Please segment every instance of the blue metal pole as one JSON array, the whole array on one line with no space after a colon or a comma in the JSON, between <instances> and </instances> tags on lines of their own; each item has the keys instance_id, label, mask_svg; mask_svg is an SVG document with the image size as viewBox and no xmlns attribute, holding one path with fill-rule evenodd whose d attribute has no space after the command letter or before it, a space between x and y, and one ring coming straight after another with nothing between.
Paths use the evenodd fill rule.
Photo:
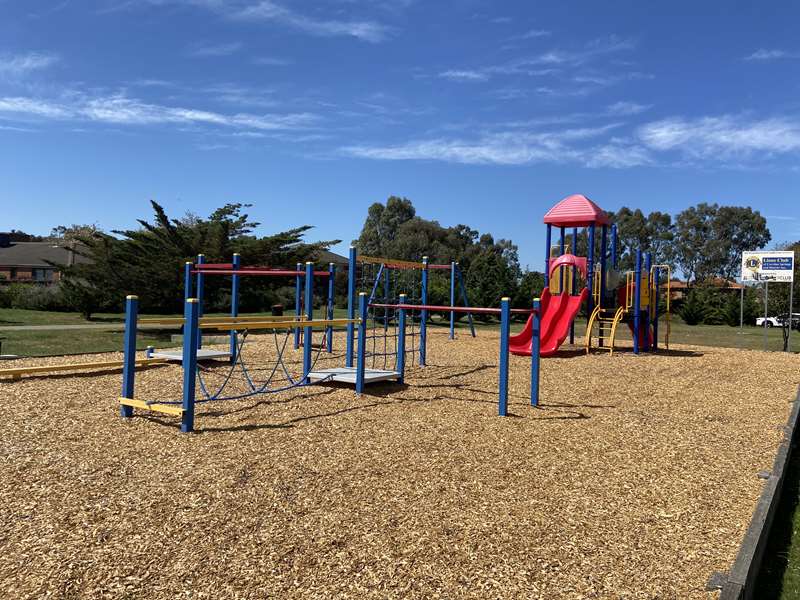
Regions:
<instances>
[{"instance_id":1,"label":"blue metal pole","mask_svg":"<svg viewBox=\"0 0 800 600\"><path fill-rule=\"evenodd\" d=\"M236 318L239 314L239 301L240 279L239 275L232 275L231 302L231 317ZM237 359L238 345L238 338L236 330L230 330L230 352L231 362L235 363ZM232 270L237 271L241 265L241 255L234 252L232 262Z\"/></svg>"},{"instance_id":2,"label":"blue metal pole","mask_svg":"<svg viewBox=\"0 0 800 600\"><path fill-rule=\"evenodd\" d=\"M404 381L406 336L406 308L400 308L398 318L398 331L397 352L396 369L399 374L398 382L402 384ZM399 298L399 302L401 305L406 303L407 294L400 294Z\"/></svg>"},{"instance_id":3,"label":"blue metal pole","mask_svg":"<svg viewBox=\"0 0 800 600\"><path fill-rule=\"evenodd\" d=\"M125 328L123 348L124 353L123 372L122 397L134 400L136 344L138 313L138 297L134 295L130 295L126 297L126 307ZM120 407L120 413L122 417L129 418L133 416L133 407L122 405Z\"/></svg>"},{"instance_id":4,"label":"blue metal pole","mask_svg":"<svg viewBox=\"0 0 800 600\"><path fill-rule=\"evenodd\" d=\"M455 275L456 263L451 261L450 266L450 306L455 307ZM449 335L449 339L454 339L454 334L455 312L450 310Z\"/></svg>"},{"instance_id":5,"label":"blue metal pole","mask_svg":"<svg viewBox=\"0 0 800 600\"><path fill-rule=\"evenodd\" d=\"M367 297L365 292L359 292L359 307L358 312L359 316L358 331L358 338L357 343L358 345L356 363L356 392L359 394L363 393L365 368L366 344L367 309L368 309Z\"/></svg>"},{"instance_id":6,"label":"blue metal pole","mask_svg":"<svg viewBox=\"0 0 800 600\"><path fill-rule=\"evenodd\" d=\"M602 308L606 292L607 266L607 245L608 229L607 225L602 225L601 232L600 282L599 304Z\"/></svg>"},{"instance_id":7,"label":"blue metal pole","mask_svg":"<svg viewBox=\"0 0 800 600\"><path fill-rule=\"evenodd\" d=\"M653 336L652 351L655 352L658 350L658 336L659 314L658 309L659 301L660 279L660 269L656 267L653 273L653 289L652 291L655 295L653 299L653 314L651 317L653 332Z\"/></svg>"},{"instance_id":8,"label":"blue metal pole","mask_svg":"<svg viewBox=\"0 0 800 600\"><path fill-rule=\"evenodd\" d=\"M197 273L197 290L198 318L203 315L204 291L204 284L205 276L201 273ZM197 264L201 265L205 263L205 254L198 254L197 259ZM202 346L202 333L197 338L197 347L199 350Z\"/></svg>"},{"instance_id":9,"label":"blue metal pole","mask_svg":"<svg viewBox=\"0 0 800 600\"><path fill-rule=\"evenodd\" d=\"M589 224L588 243L587 268L587 285L588 289L587 308L587 320L594 309L594 301L593 297L594 289L594 257L595 235L595 224Z\"/></svg>"},{"instance_id":10,"label":"blue metal pole","mask_svg":"<svg viewBox=\"0 0 800 600\"><path fill-rule=\"evenodd\" d=\"M197 366L197 340L200 336L199 323L200 304L197 298L191 298L185 302L184 324L185 322L182 363L183 373L183 388L182 405L183 411L181 423L181 431L185 433L193 431L194 427L194 420Z\"/></svg>"},{"instance_id":11,"label":"blue metal pole","mask_svg":"<svg viewBox=\"0 0 800 600\"><path fill-rule=\"evenodd\" d=\"M537 407L539 403L540 367L540 339L541 317L540 312L541 306L539 298L533 299L532 328L531 357L531 406Z\"/></svg>"},{"instance_id":12,"label":"blue metal pole","mask_svg":"<svg viewBox=\"0 0 800 600\"><path fill-rule=\"evenodd\" d=\"M329 263L328 273L329 273L327 305L327 319L334 319L334 304L335 282L335 263ZM333 327L329 325L326 329L326 349L328 353L332 353L333 347Z\"/></svg>"},{"instance_id":13,"label":"blue metal pole","mask_svg":"<svg viewBox=\"0 0 800 600\"><path fill-rule=\"evenodd\" d=\"M501 336L500 347L499 370L499 397L498 412L499 416L507 416L508 412L508 387L509 353L510 321L510 298L504 296L501 300Z\"/></svg>"},{"instance_id":14,"label":"blue metal pole","mask_svg":"<svg viewBox=\"0 0 800 600\"><path fill-rule=\"evenodd\" d=\"M546 226L546 246L545 259L544 282L544 286L547 287L549 286L549 267L550 257L551 243L552 227L549 223Z\"/></svg>"},{"instance_id":15,"label":"blue metal pole","mask_svg":"<svg viewBox=\"0 0 800 600\"><path fill-rule=\"evenodd\" d=\"M426 366L427 325L428 309L422 309L420 313L420 333L419 362L420 366ZM422 261L423 265L422 269L421 296L420 302L423 306L428 304L428 290L429 270L428 266L429 258L423 255Z\"/></svg>"},{"instance_id":16,"label":"blue metal pole","mask_svg":"<svg viewBox=\"0 0 800 600\"><path fill-rule=\"evenodd\" d=\"M611 264L613 269L616 270L618 267L618 230L616 224L612 224L611 231Z\"/></svg>"},{"instance_id":17,"label":"blue metal pole","mask_svg":"<svg viewBox=\"0 0 800 600\"><path fill-rule=\"evenodd\" d=\"M304 317L309 321L313 319L313 291L314 279L313 268L314 266L312 262L305 262L305 312ZM308 374L311 370L312 362L312 335L313 327L309 325L303 329L303 372L305 376L304 383L309 383Z\"/></svg>"},{"instance_id":18,"label":"blue metal pole","mask_svg":"<svg viewBox=\"0 0 800 600\"><path fill-rule=\"evenodd\" d=\"M184 301L188 300L192 296L193 292L193 282L192 273L193 263L189 261L186 261L184 267Z\"/></svg>"},{"instance_id":19,"label":"blue metal pole","mask_svg":"<svg viewBox=\"0 0 800 600\"><path fill-rule=\"evenodd\" d=\"M462 271L458 263L456 263L456 269L457 275L459 279L459 284L461 288L462 294L462 299L465 307L469 308L470 305L467 296L467 292L464 280ZM476 337L476 332L475 330L473 317L471 313L467 313L468 322L470 329L472 338Z\"/></svg>"},{"instance_id":20,"label":"blue metal pole","mask_svg":"<svg viewBox=\"0 0 800 600\"><path fill-rule=\"evenodd\" d=\"M578 228L574 226L573 230L571 244L571 252L573 255L577 255L577 244ZM577 287L577 270L574 266L572 269L572 289L574 294ZM574 344L575 334L575 323L573 319L570 326L570 345Z\"/></svg>"},{"instance_id":21,"label":"blue metal pole","mask_svg":"<svg viewBox=\"0 0 800 600\"><path fill-rule=\"evenodd\" d=\"M639 335L641 322L640 321L641 317L640 313L641 309L641 285L642 263L642 254L641 249L637 249L634 276L634 288L633 343L633 348L634 354L639 354Z\"/></svg>"},{"instance_id":22,"label":"blue metal pole","mask_svg":"<svg viewBox=\"0 0 800 600\"><path fill-rule=\"evenodd\" d=\"M645 309L646 313L644 322L645 332L643 343L644 347L644 351L650 351L650 328L652 317L650 309L651 303L650 301ZM648 290L652 295L652 289L650 289L650 275L652 264L652 252L647 252L645 256L645 269L644 274L647 279Z\"/></svg>"},{"instance_id":23,"label":"blue metal pole","mask_svg":"<svg viewBox=\"0 0 800 600\"><path fill-rule=\"evenodd\" d=\"M348 273L348 283L347 318L351 321L355 318L356 300L356 281L357 251L355 247L351 246L349 254ZM350 368L353 366L354 346L354 337L355 327L353 322L347 323L346 356L346 367Z\"/></svg>"},{"instance_id":24,"label":"blue metal pole","mask_svg":"<svg viewBox=\"0 0 800 600\"><path fill-rule=\"evenodd\" d=\"M295 319L300 319L302 316L302 299L303 277L301 273L303 270L303 264L298 262L296 265L296 270L297 274L295 280ZM294 347L296 351L300 347L301 333L300 328L295 328L294 333Z\"/></svg>"},{"instance_id":25,"label":"blue metal pole","mask_svg":"<svg viewBox=\"0 0 800 600\"><path fill-rule=\"evenodd\" d=\"M391 273L390 269L384 269L383 273L384 277L384 304L391 304L390 291L391 293L390 286L391 282L390 277ZM384 331L387 331L389 326L390 313L387 307L384 311Z\"/></svg>"}]
</instances>

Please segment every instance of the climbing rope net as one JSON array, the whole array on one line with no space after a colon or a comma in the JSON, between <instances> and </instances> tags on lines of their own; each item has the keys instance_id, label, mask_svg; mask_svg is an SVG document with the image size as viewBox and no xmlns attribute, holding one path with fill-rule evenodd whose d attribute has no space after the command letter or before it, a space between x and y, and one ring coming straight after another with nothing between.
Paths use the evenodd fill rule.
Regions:
<instances>
[{"instance_id":1,"label":"climbing rope net","mask_svg":"<svg viewBox=\"0 0 800 600\"><path fill-rule=\"evenodd\" d=\"M400 295L405 294L405 304L422 304L422 276L421 269L407 263L375 262L359 262L357 269L357 289L368 293L368 304L397 305L400 301ZM367 314L365 356L368 366L373 369L397 370L399 330L398 310L387 306L379 307L369 306ZM418 363L421 311L416 310L407 310L406 344L405 349L406 365L414 366Z\"/></svg>"},{"instance_id":2,"label":"climbing rope net","mask_svg":"<svg viewBox=\"0 0 800 600\"><path fill-rule=\"evenodd\" d=\"M219 401L228 401L239 400L258 395L282 392L327 381L331 377L324 377L310 381L309 374L314 371L324 349L324 345L319 345L314 351L309 369L300 368L299 374L295 362L288 359L287 350L294 348L290 342L295 328L288 328L284 330L272 330L271 334L256 337L271 339L275 354L274 360L260 361L257 366L244 358L248 353L244 350L252 345L248 332L245 328L237 336L235 360L224 368L206 366L198 363L196 367L197 394L195 404ZM181 404L183 400L152 400L146 404Z\"/></svg>"}]
</instances>

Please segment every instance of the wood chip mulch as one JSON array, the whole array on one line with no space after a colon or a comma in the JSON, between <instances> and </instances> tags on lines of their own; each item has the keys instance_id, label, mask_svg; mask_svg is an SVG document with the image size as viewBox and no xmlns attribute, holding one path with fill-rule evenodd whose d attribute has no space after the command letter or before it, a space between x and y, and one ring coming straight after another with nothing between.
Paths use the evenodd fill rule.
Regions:
<instances>
[{"instance_id":1,"label":"wood chip mulch","mask_svg":"<svg viewBox=\"0 0 800 600\"><path fill-rule=\"evenodd\" d=\"M566 353L542 362L542 408L528 407L529 358L511 357L510 418L497 418L497 337L488 332L451 341L437 332L430 338L428 368L409 368L405 386L379 383L359 398L347 385L326 385L198 406L197 434L180 434L176 418L139 412L128 422L118 417L119 371L38 376L0 384L0 598L22 598L712 598L704 588L712 573L730 568L763 485L757 472L770 469L800 378L800 356L683 346L660 355ZM137 399L168 400L180 398L180 367L150 367L137 373ZM253 336L244 347L248 362L260 378L276 353L272 336ZM207 373L208 382L220 381L228 367L216 366ZM341 356L321 358L319 367L343 365ZM76 359L27 360L30 365ZM231 391L244 385L236 375ZM301 353L290 351L295 367Z\"/></svg>"}]
</instances>

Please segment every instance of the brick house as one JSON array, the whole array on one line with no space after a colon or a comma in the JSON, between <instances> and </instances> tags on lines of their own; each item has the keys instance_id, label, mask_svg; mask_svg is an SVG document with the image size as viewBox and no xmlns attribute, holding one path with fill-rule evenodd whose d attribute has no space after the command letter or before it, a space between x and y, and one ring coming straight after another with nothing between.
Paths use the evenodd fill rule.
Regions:
<instances>
[{"instance_id":1,"label":"brick house","mask_svg":"<svg viewBox=\"0 0 800 600\"><path fill-rule=\"evenodd\" d=\"M78 255L68 245L60 245L55 242L12 242L8 233L0 233L0 283L11 283L15 282L49 284L57 282L60 275L57 269L49 263L72 265L78 262L86 262L85 258Z\"/></svg>"}]
</instances>

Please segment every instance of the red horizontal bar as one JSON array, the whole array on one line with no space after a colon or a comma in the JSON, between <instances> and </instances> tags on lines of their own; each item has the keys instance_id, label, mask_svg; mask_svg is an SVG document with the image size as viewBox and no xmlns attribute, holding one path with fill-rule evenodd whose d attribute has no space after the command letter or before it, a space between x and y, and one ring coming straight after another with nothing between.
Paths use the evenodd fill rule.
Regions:
<instances>
[{"instance_id":1,"label":"red horizontal bar","mask_svg":"<svg viewBox=\"0 0 800 600\"><path fill-rule=\"evenodd\" d=\"M428 268L430 269L441 270L449 270L451 269L451 265L447 264L428 264Z\"/></svg>"},{"instance_id":2,"label":"red horizontal bar","mask_svg":"<svg viewBox=\"0 0 800 600\"><path fill-rule=\"evenodd\" d=\"M212 270L223 269L233 269L233 263L195 263L192 268L199 268Z\"/></svg>"},{"instance_id":3,"label":"red horizontal bar","mask_svg":"<svg viewBox=\"0 0 800 600\"><path fill-rule=\"evenodd\" d=\"M375 308L397 309L416 310L424 310L436 312L451 312L477 314L500 314L501 308L470 307L431 305L397 304L370 304L369 306ZM511 312L517 314L529 314L533 312L532 309L510 309Z\"/></svg>"},{"instance_id":4,"label":"red horizontal bar","mask_svg":"<svg viewBox=\"0 0 800 600\"><path fill-rule=\"evenodd\" d=\"M219 275L249 275L272 276L305 276L305 271L270 269L248 268L244 268L236 270L232 269L221 269L213 268L208 270L200 269L193 269L192 274ZM327 271L314 271L313 275L317 277L327 277L331 274Z\"/></svg>"}]
</instances>

